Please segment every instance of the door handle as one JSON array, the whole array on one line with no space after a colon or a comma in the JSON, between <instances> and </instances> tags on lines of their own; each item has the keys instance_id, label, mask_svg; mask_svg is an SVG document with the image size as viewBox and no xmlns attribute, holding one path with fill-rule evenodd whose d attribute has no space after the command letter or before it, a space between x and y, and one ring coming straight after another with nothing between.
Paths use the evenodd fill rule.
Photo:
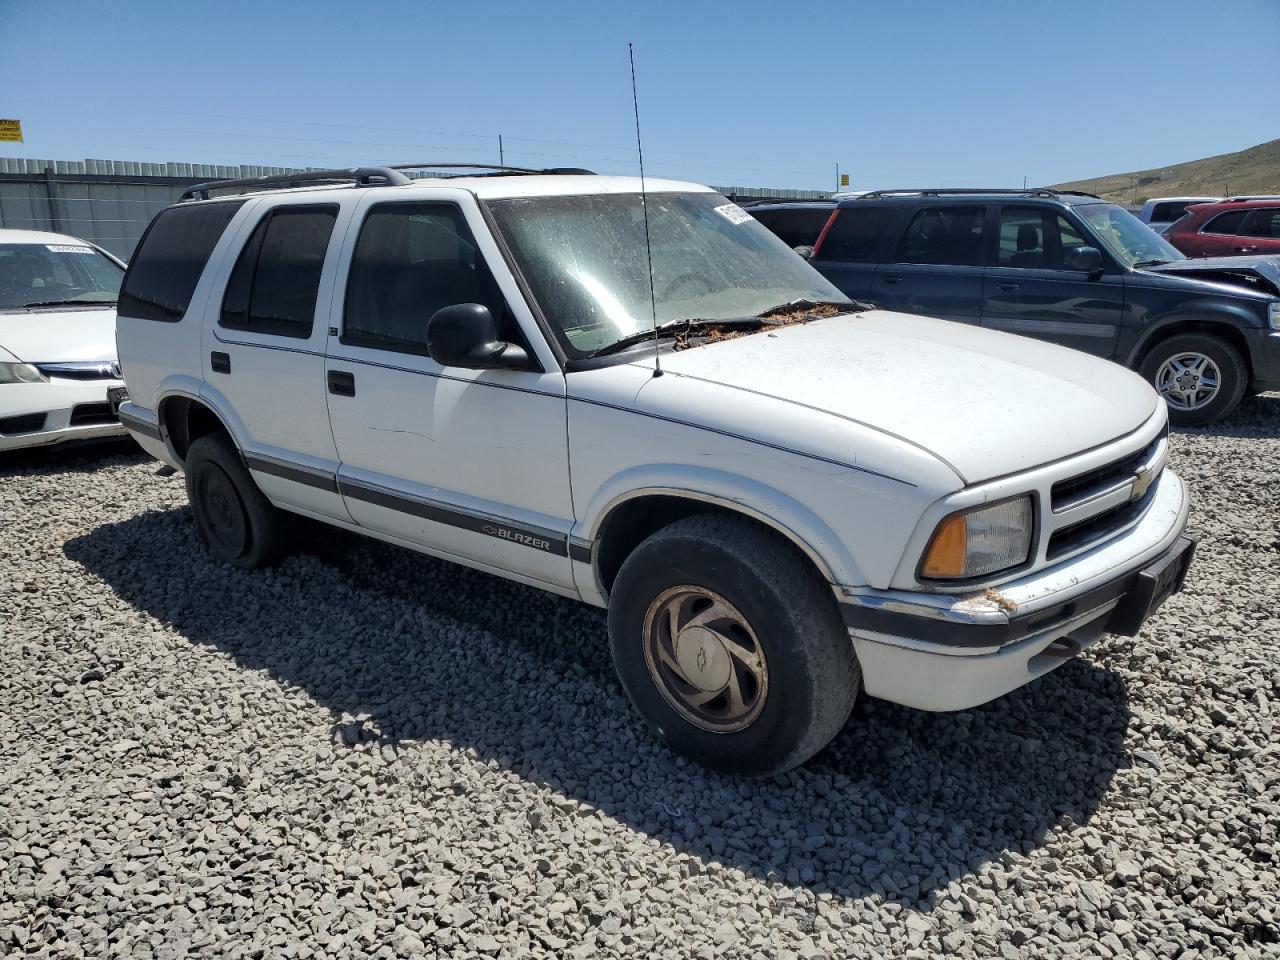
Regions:
<instances>
[{"instance_id":1,"label":"door handle","mask_svg":"<svg viewBox=\"0 0 1280 960\"><path fill-rule=\"evenodd\" d=\"M1013 282L1002 282L997 284L997 289L1004 291L1014 291L1020 289L1020 284Z\"/></svg>"},{"instance_id":2,"label":"door handle","mask_svg":"<svg viewBox=\"0 0 1280 960\"><path fill-rule=\"evenodd\" d=\"M210 355L210 362L212 371L216 373L229 374L231 370L230 358L228 354L224 352L214 351Z\"/></svg>"},{"instance_id":3,"label":"door handle","mask_svg":"<svg viewBox=\"0 0 1280 960\"><path fill-rule=\"evenodd\" d=\"M355 385L354 376L351 372L336 370L328 370L327 375L328 392L338 396L355 397Z\"/></svg>"},{"instance_id":4,"label":"door handle","mask_svg":"<svg viewBox=\"0 0 1280 960\"><path fill-rule=\"evenodd\" d=\"M881 278L884 283L889 284L895 284L901 282L902 278L900 275L886 275Z\"/></svg>"}]
</instances>

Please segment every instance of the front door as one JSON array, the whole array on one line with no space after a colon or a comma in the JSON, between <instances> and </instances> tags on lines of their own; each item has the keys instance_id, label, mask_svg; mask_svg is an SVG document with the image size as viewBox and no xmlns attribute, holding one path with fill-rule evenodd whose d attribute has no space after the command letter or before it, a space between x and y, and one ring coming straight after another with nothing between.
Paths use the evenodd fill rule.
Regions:
<instances>
[{"instance_id":1,"label":"front door","mask_svg":"<svg viewBox=\"0 0 1280 960\"><path fill-rule=\"evenodd\" d=\"M536 327L469 194L458 190L455 201L385 201L374 193L358 210L343 253L325 366L330 421L340 460L339 485L351 517L362 526L450 558L498 569L544 584L573 588L566 540L573 521L568 471L565 383ZM490 309L504 339L518 343L547 371L477 370L444 367L427 355L426 322L438 308L458 303L482 303Z\"/></svg>"},{"instance_id":2,"label":"front door","mask_svg":"<svg viewBox=\"0 0 1280 960\"><path fill-rule=\"evenodd\" d=\"M876 272L869 299L881 308L974 324L979 322L982 310L986 208L982 205L939 205L922 207L915 212L892 256Z\"/></svg>"},{"instance_id":3,"label":"front door","mask_svg":"<svg viewBox=\"0 0 1280 960\"><path fill-rule=\"evenodd\" d=\"M1108 261L1101 275L1071 268L1073 251L1092 244L1084 239L1083 232L1057 211L1045 207L1006 205L999 208L995 259L985 278L983 326L1039 338L1108 358L1112 357L1124 303L1123 274Z\"/></svg>"}]
</instances>

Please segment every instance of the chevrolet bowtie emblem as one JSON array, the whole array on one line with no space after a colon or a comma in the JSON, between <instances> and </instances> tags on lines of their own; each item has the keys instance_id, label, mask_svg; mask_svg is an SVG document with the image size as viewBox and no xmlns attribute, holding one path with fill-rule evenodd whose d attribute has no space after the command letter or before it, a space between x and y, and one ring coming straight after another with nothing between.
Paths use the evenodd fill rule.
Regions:
<instances>
[{"instance_id":1,"label":"chevrolet bowtie emblem","mask_svg":"<svg viewBox=\"0 0 1280 960\"><path fill-rule=\"evenodd\" d=\"M1148 467L1142 467L1136 472L1130 494L1129 500L1131 502L1139 500L1146 494L1154 480L1156 475L1152 469Z\"/></svg>"}]
</instances>

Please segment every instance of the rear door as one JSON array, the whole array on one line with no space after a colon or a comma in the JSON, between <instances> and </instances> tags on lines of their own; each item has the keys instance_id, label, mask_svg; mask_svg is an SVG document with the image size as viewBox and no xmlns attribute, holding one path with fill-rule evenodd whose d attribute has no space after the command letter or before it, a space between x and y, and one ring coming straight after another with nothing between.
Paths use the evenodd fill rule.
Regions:
<instances>
[{"instance_id":1,"label":"rear door","mask_svg":"<svg viewBox=\"0 0 1280 960\"><path fill-rule=\"evenodd\" d=\"M874 302L873 291L876 269L892 243L901 210L900 206L865 204L856 201L839 209L817 248L810 263L850 298Z\"/></svg>"},{"instance_id":2,"label":"rear door","mask_svg":"<svg viewBox=\"0 0 1280 960\"><path fill-rule=\"evenodd\" d=\"M1280 207L1252 208L1245 219L1240 236L1229 239L1227 255L1236 255L1259 254L1263 255L1280 254Z\"/></svg>"},{"instance_id":3,"label":"rear door","mask_svg":"<svg viewBox=\"0 0 1280 960\"><path fill-rule=\"evenodd\" d=\"M1059 211L1046 206L1005 204L998 207L995 230L995 256L985 278L982 326L1027 335L1109 358L1114 349L1124 301L1123 274L1104 252L1104 272L1100 275L1068 268L1072 249L1094 245L1080 228Z\"/></svg>"},{"instance_id":4,"label":"rear door","mask_svg":"<svg viewBox=\"0 0 1280 960\"><path fill-rule=\"evenodd\" d=\"M1235 209L1221 213L1211 218L1193 239L1193 247L1185 251L1191 256L1207 257L1232 255L1243 252L1234 248L1249 245L1242 236L1246 222L1253 211L1246 209Z\"/></svg>"},{"instance_id":5,"label":"rear door","mask_svg":"<svg viewBox=\"0 0 1280 960\"><path fill-rule=\"evenodd\" d=\"M892 255L876 272L870 295L871 301L884 308L973 324L979 324L982 311L985 266L987 205L979 203L927 204L916 207Z\"/></svg>"},{"instance_id":6,"label":"rear door","mask_svg":"<svg viewBox=\"0 0 1280 960\"><path fill-rule=\"evenodd\" d=\"M324 385L324 353L328 299L344 214L339 200L302 203L281 198L264 198L240 221L225 280L209 302L202 359L207 399L228 419L257 483L270 499L325 516L350 520L336 486L337 452L328 423ZM348 215L352 200L346 199Z\"/></svg>"}]
</instances>

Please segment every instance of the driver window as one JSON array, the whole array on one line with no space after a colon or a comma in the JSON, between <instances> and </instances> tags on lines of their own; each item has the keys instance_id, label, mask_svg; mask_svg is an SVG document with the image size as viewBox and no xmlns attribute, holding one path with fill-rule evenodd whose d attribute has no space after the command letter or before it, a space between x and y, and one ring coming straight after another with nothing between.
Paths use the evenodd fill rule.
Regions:
<instances>
[{"instance_id":1,"label":"driver window","mask_svg":"<svg viewBox=\"0 0 1280 960\"><path fill-rule=\"evenodd\" d=\"M426 333L428 319L440 308L461 303L479 303L488 307L504 339L523 341L459 207L448 203L380 204L371 209L362 226L352 258L347 285L341 343L427 356Z\"/></svg>"}]
</instances>

